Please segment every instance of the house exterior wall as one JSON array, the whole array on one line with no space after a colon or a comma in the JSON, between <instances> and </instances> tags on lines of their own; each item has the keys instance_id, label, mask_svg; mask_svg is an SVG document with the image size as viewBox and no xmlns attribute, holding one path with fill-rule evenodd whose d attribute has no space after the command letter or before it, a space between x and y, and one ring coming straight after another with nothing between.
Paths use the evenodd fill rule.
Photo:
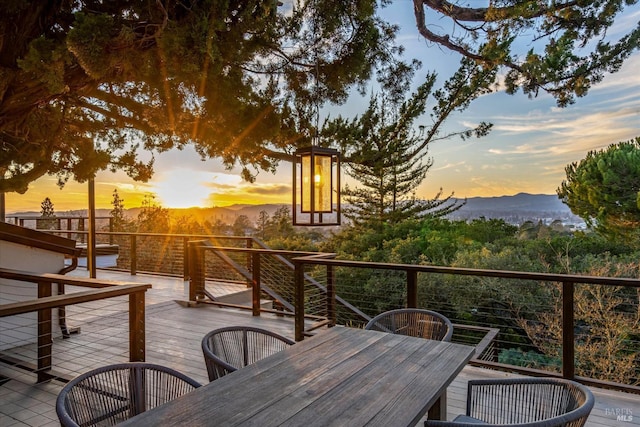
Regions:
<instances>
[{"instance_id":1,"label":"house exterior wall","mask_svg":"<svg viewBox=\"0 0 640 427\"><path fill-rule=\"evenodd\" d=\"M63 254L6 241L0 239L0 268L22 270L37 273L59 273L65 266ZM37 341L37 312L20 315L0 318L0 351L32 344ZM38 292L37 284L11 280L0 279L0 305L33 299L37 299ZM53 310L52 318L54 337L61 335L58 325L57 310ZM55 286L52 293L56 294Z\"/></svg>"}]
</instances>

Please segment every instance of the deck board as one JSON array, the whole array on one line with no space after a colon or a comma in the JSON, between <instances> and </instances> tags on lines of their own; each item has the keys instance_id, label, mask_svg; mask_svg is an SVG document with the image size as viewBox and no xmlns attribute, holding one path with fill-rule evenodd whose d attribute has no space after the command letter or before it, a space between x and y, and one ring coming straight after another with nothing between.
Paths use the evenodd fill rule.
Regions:
<instances>
[{"instance_id":1,"label":"deck board","mask_svg":"<svg viewBox=\"0 0 640 427\"><path fill-rule=\"evenodd\" d=\"M184 300L185 292L183 279L141 275L133 276L121 273L99 270L98 278L108 280L135 281L152 284L153 288L146 293L146 361L172 367L203 383L208 381L200 346L201 339L209 330L220 327L238 325L250 325L269 329L293 339L294 325L291 318L265 314L254 318L249 311L208 306L186 308L175 300ZM82 311L74 320L81 329L81 333L73 336L68 340L57 340L53 347L67 345L71 349L61 353L54 353L54 365L57 370L75 373L79 373L97 366L128 360L128 318L125 298L118 302L94 306L91 310ZM0 426L59 426L54 407L56 397L63 384L57 381L35 385L35 374L0 363L0 381L4 375L10 379L0 383ZM587 427L621 427L640 426L640 396L612 391L591 388L596 398L596 404L587 423ZM473 379L507 377L517 375L468 366L461 372L448 389L448 419L464 411L467 381ZM87 277L86 270L78 269L71 274ZM627 414L627 421L616 420L617 414ZM224 293L234 289L230 287L219 291Z\"/></svg>"}]
</instances>

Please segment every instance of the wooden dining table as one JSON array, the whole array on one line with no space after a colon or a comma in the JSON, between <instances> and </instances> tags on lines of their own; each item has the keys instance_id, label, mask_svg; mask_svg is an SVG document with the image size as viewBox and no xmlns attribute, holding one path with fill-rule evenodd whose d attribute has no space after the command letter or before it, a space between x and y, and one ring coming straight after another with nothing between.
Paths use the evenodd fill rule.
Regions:
<instances>
[{"instance_id":1,"label":"wooden dining table","mask_svg":"<svg viewBox=\"0 0 640 427\"><path fill-rule=\"evenodd\" d=\"M304 426L415 426L429 410L429 418L439 419L446 414L446 390L448 386L474 354L474 347L446 342L345 327L333 327L304 340L282 351L216 380L170 402L147 411L130 419L122 425L169 426Z\"/></svg>"}]
</instances>

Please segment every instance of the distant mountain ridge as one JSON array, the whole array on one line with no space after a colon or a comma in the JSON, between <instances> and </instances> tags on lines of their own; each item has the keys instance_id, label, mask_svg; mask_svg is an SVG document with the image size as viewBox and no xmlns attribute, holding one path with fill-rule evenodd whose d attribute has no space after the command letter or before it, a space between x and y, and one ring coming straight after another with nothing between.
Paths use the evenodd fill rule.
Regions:
<instances>
[{"instance_id":1,"label":"distant mountain ridge","mask_svg":"<svg viewBox=\"0 0 640 427\"><path fill-rule=\"evenodd\" d=\"M512 196L482 197L472 197L467 199L464 206L449 216L452 219L469 219L482 217L489 218L502 218L513 223L522 222L526 220L545 219L551 220L556 219L573 222L580 221L556 195L520 193ZM245 215L252 221L256 221L260 212L265 211L271 216L281 207L291 205L285 204L264 204L258 205L239 204L223 207L215 207L176 209L168 208L173 216L193 216L211 221L221 220L226 223L232 223L239 215ZM59 216L86 216L86 210L73 210L75 211L55 212ZM23 216L38 216L39 212L31 212L8 213L6 217ZM131 218L137 217L140 208L125 209L127 216ZM111 209L96 209L96 216L109 216ZM455 199L461 201L464 199Z\"/></svg>"},{"instance_id":2,"label":"distant mountain ridge","mask_svg":"<svg viewBox=\"0 0 640 427\"><path fill-rule=\"evenodd\" d=\"M557 195L519 193L512 196L486 197L476 197L468 198L466 206L462 209L471 210L500 210L523 211L547 211L570 212L570 208L561 201Z\"/></svg>"},{"instance_id":3,"label":"distant mountain ridge","mask_svg":"<svg viewBox=\"0 0 640 427\"><path fill-rule=\"evenodd\" d=\"M566 224L578 224L583 221L571 212L568 206L563 203L557 195L519 193L512 196L486 197L478 197L468 198L464 206L449 216L452 219L470 219L482 217L489 218L501 218L513 224L520 224L525 221L534 220L543 220L543 222L550 222L554 220L559 220Z\"/></svg>"}]
</instances>

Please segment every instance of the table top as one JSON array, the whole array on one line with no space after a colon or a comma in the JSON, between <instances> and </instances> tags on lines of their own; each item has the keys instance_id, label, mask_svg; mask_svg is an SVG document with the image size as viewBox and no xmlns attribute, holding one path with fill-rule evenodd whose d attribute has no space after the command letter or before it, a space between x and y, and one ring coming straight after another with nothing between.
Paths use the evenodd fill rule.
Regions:
<instances>
[{"instance_id":1,"label":"table top","mask_svg":"<svg viewBox=\"0 0 640 427\"><path fill-rule=\"evenodd\" d=\"M216 425L220 426L253 425L262 427L279 425L292 426L311 426L350 425L391 426L416 425L474 354L474 347L380 332L335 326L282 351L214 381L177 399L132 418L123 424L164 426L175 425L193 426Z\"/></svg>"}]
</instances>

